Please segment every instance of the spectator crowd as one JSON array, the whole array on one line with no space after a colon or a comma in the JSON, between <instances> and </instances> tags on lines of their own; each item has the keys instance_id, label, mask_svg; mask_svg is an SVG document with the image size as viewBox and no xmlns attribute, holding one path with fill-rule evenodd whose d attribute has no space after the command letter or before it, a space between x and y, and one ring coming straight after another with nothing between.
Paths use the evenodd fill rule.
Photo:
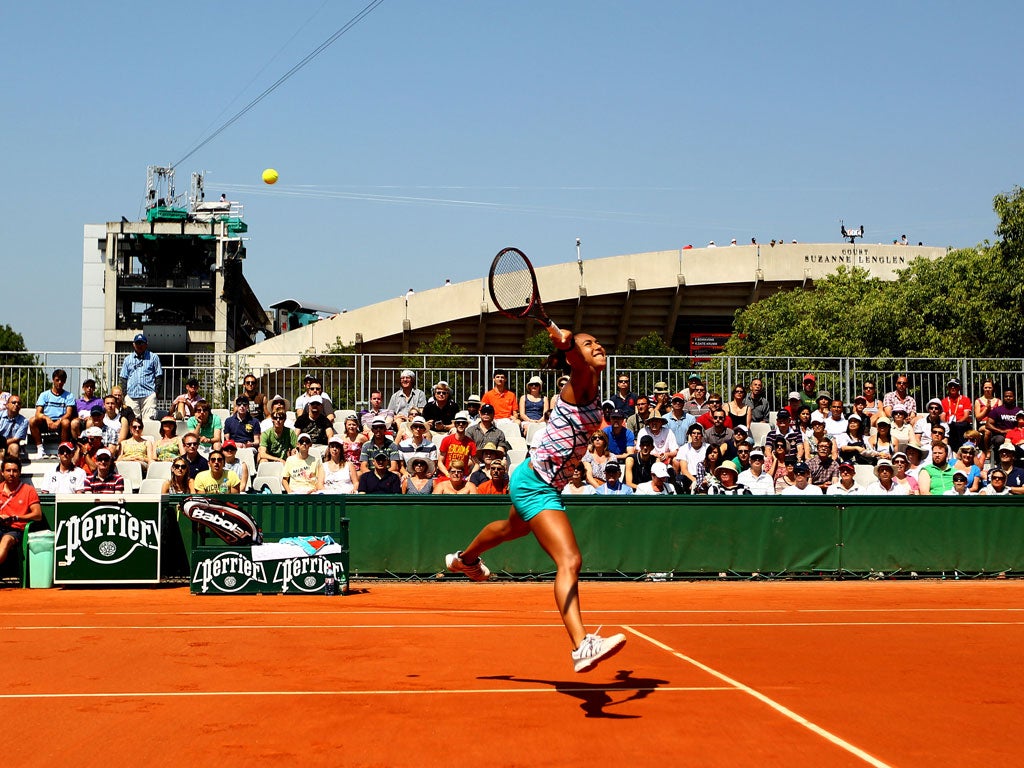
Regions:
<instances>
[{"instance_id":1,"label":"spectator crowd","mask_svg":"<svg viewBox=\"0 0 1024 768\"><path fill-rule=\"evenodd\" d=\"M101 398L94 380L84 380L80 398L66 389L67 373L59 368L26 416L21 393L0 392L0 433L3 455L18 462L57 459L36 488L47 493L124 493L126 484L117 467L138 462L144 475L157 466L170 465L161 493L240 493L252 488L255 475L279 478L284 493L451 494L506 494L512 463L528 459L530 443L539 436L559 394L544 393L544 380L532 376L521 396L510 389L507 371L495 371L491 388L460 403L445 380L421 390L415 371L401 370L395 392L371 391L367 407L357 412L338 411L319 377L309 374L291 409L285 397L263 395L256 375L245 375L229 415L222 418L204 397L197 378L188 378L166 413L157 413L155 397L162 375L160 364L141 333L121 370L121 382ZM815 373L807 373L783 403L770 402L761 378L715 393L697 373L689 376L685 389L672 394L666 382L657 382L650 393L635 393L629 375L617 374L612 395L602 403L604 418L565 490L564 495L1024 495L1024 412L1016 404L1015 391L986 378L974 400L965 393L959 378L946 381L946 395L918 405L909 375L896 375L892 392L878 392L874 381L863 381L860 393L848 403L819 388ZM148 421L159 419L158 435L145 434ZM55 454L46 453L46 438L58 442Z\"/></svg>"}]
</instances>

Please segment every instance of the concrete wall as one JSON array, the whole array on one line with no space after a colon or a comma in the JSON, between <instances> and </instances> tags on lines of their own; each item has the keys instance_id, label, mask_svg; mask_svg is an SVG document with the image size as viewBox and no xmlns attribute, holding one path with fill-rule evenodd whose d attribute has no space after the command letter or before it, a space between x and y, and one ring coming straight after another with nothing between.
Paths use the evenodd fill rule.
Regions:
<instances>
[{"instance_id":1,"label":"concrete wall","mask_svg":"<svg viewBox=\"0 0 1024 768\"><path fill-rule=\"evenodd\" d=\"M937 259L946 253L945 248L841 243L791 244L688 249L623 255L585 261L582 279L576 261L536 269L545 304L577 299L582 285L588 297L623 293L629 279L634 279L638 291L675 288L681 275L687 287L763 283L798 283L820 279L834 272L842 265L867 269L872 275L888 281L896 278L896 271L907 267L914 258ZM354 310L287 333L251 347L245 352L261 354L261 365L289 365L298 352L324 349L340 338L344 343L353 343L359 333L365 343L402 334L406 321L410 329L442 325L472 318L495 311L487 295L486 277L416 293L408 301L398 298ZM263 356L280 354L278 362Z\"/></svg>"}]
</instances>

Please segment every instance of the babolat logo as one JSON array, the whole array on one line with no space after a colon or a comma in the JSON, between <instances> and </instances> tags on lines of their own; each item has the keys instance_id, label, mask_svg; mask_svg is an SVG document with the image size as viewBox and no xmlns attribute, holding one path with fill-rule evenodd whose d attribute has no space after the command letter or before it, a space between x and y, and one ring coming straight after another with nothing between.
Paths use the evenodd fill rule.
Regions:
<instances>
[{"instance_id":1,"label":"babolat logo","mask_svg":"<svg viewBox=\"0 0 1024 768\"><path fill-rule=\"evenodd\" d=\"M263 584L268 582L263 564L252 560L236 552L228 551L198 562L192 580L192 584L200 584L202 593L208 592L212 585L213 591L229 593L237 592L243 589L252 581Z\"/></svg>"},{"instance_id":2,"label":"babolat logo","mask_svg":"<svg viewBox=\"0 0 1024 768\"><path fill-rule=\"evenodd\" d=\"M343 574L343 566L339 563L333 563L325 557L317 556L301 557L277 561L274 577L274 582L281 585L282 594L292 589L309 593L321 591L324 586L324 580L327 574L333 572L340 581Z\"/></svg>"},{"instance_id":3,"label":"babolat logo","mask_svg":"<svg viewBox=\"0 0 1024 768\"><path fill-rule=\"evenodd\" d=\"M64 551L64 556L59 559L61 565L70 565L80 555L95 563L102 565L113 565L123 561L139 548L159 551L159 530L157 521L140 519L119 505L98 505L79 515L75 515L61 522L55 535L57 552Z\"/></svg>"}]
</instances>

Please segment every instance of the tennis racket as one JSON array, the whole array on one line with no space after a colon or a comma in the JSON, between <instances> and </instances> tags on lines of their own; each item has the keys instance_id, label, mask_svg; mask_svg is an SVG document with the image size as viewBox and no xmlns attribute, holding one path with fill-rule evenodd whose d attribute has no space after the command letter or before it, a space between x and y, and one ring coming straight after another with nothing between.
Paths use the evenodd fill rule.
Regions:
<instances>
[{"instance_id":1,"label":"tennis racket","mask_svg":"<svg viewBox=\"0 0 1024 768\"><path fill-rule=\"evenodd\" d=\"M540 296L536 277L532 264L524 253L516 248L510 247L503 249L495 256L490 268L488 282L490 296L495 306L501 314L514 319L531 318L547 328L552 328L557 332L558 328L546 314Z\"/></svg>"}]
</instances>

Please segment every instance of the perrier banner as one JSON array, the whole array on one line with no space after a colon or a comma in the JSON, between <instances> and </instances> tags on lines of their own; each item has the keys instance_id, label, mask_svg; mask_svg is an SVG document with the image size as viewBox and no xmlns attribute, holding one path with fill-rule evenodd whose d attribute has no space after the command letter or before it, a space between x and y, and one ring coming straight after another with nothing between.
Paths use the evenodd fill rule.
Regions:
<instances>
[{"instance_id":1,"label":"perrier banner","mask_svg":"<svg viewBox=\"0 0 1024 768\"><path fill-rule=\"evenodd\" d=\"M135 501L113 496L61 496L57 498L55 509L55 537L54 584L158 583L160 576L161 505L159 501Z\"/></svg>"}]
</instances>

